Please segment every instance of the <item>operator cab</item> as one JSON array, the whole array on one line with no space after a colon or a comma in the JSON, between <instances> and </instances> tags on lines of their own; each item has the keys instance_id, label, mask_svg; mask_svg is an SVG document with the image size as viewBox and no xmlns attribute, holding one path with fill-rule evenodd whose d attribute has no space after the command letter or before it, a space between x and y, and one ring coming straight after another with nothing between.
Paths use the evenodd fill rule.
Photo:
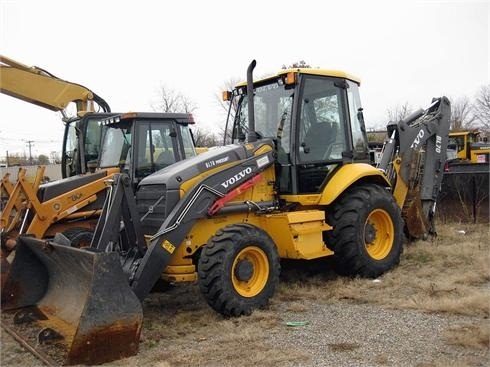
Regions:
<instances>
[{"instance_id":1,"label":"operator cab","mask_svg":"<svg viewBox=\"0 0 490 367\"><path fill-rule=\"evenodd\" d=\"M108 118L102 121L104 128L101 145L101 150L98 167L102 168L118 167L129 174L132 179L134 187L143 178L178 161L197 155L189 125L195 123L191 114L150 113L125 113Z\"/></svg>"},{"instance_id":2,"label":"operator cab","mask_svg":"<svg viewBox=\"0 0 490 367\"><path fill-rule=\"evenodd\" d=\"M354 162L369 162L369 149L358 89L360 83L358 79L342 72L316 69L303 68L301 69L286 69L277 75L254 83L254 110L255 130L258 138L270 138L274 140L277 148L277 158L276 163L280 194L292 195L310 193L319 193L325 185L331 172L342 165ZM248 132L248 104L246 83L237 86L229 97L238 99L231 137L233 141L243 141Z\"/></svg>"},{"instance_id":3,"label":"operator cab","mask_svg":"<svg viewBox=\"0 0 490 367\"><path fill-rule=\"evenodd\" d=\"M72 119L66 122L63 141L61 164L63 178L74 176L88 172L93 172L96 166L100 151L100 147L102 131L102 120L115 115L111 113L90 113L81 118Z\"/></svg>"}]
</instances>

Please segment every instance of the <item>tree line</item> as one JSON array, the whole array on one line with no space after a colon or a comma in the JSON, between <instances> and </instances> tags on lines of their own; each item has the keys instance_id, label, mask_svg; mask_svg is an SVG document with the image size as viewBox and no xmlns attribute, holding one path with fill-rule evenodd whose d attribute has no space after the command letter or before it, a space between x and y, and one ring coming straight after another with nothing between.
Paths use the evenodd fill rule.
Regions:
<instances>
[{"instance_id":1,"label":"tree line","mask_svg":"<svg viewBox=\"0 0 490 367\"><path fill-rule=\"evenodd\" d=\"M25 153L12 153L7 155L4 159L0 160L0 163L8 163L9 166L14 166L37 165L60 164L61 160L60 153L56 151L52 151L49 156L44 154L34 155L30 155L30 156Z\"/></svg>"}]
</instances>

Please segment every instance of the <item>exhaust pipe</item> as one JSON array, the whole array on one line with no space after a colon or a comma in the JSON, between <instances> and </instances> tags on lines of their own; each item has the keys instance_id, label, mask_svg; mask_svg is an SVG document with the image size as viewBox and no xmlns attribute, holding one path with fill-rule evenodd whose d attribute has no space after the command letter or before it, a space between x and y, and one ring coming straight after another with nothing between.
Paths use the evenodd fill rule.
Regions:
<instances>
[{"instance_id":1,"label":"exhaust pipe","mask_svg":"<svg viewBox=\"0 0 490 367\"><path fill-rule=\"evenodd\" d=\"M257 141L257 135L255 130L254 107L253 83L253 71L256 65L256 60L252 60L250 64L247 69L247 91L248 105L248 109L249 129L247 139L248 142L253 142Z\"/></svg>"}]
</instances>

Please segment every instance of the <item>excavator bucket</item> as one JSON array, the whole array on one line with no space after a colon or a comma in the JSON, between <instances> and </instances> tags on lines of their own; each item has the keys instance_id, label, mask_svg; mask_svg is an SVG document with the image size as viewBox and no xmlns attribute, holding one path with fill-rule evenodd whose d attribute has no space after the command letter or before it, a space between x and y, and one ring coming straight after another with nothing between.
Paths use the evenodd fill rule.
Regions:
<instances>
[{"instance_id":1,"label":"excavator bucket","mask_svg":"<svg viewBox=\"0 0 490 367\"><path fill-rule=\"evenodd\" d=\"M1 296L2 314L13 313L13 327L23 330L30 328L27 333L31 337L37 333L37 339L33 343L42 346L42 352L50 356L54 353L58 362L65 365L81 364L96 365L137 354L143 315L141 303L131 289L121 267L119 257L116 253L100 252L66 246L56 243L25 236L20 236L15 256Z\"/></svg>"}]
</instances>

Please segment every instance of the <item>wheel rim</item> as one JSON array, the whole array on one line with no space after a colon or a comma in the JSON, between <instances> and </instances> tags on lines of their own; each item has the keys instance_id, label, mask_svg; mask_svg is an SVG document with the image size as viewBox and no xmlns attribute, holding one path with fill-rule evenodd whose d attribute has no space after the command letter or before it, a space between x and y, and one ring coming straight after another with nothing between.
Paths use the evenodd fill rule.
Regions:
<instances>
[{"instance_id":1,"label":"wheel rim","mask_svg":"<svg viewBox=\"0 0 490 367\"><path fill-rule=\"evenodd\" d=\"M366 221L364 229L364 236L365 246L368 253L373 259L380 260L384 259L390 252L393 246L394 235L394 224L389 214L384 210L378 209L371 212Z\"/></svg>"},{"instance_id":2,"label":"wheel rim","mask_svg":"<svg viewBox=\"0 0 490 367\"><path fill-rule=\"evenodd\" d=\"M269 274L269 263L266 253L258 247L254 246L250 246L240 251L234 260L231 271L233 286L237 293L244 297L253 297L260 293L264 288L268 280Z\"/></svg>"}]
</instances>

